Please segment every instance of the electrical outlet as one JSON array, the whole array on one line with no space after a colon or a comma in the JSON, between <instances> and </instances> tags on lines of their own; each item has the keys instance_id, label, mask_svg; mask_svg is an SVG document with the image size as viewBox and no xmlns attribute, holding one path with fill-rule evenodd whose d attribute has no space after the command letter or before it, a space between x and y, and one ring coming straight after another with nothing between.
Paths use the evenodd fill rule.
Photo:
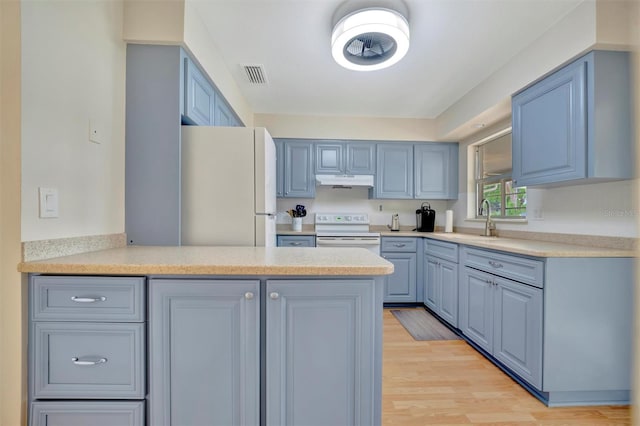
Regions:
<instances>
[{"instance_id":1,"label":"electrical outlet","mask_svg":"<svg viewBox=\"0 0 640 426\"><path fill-rule=\"evenodd\" d=\"M541 209L533 209L532 214L532 219L537 220L543 220L543 210Z\"/></svg>"}]
</instances>

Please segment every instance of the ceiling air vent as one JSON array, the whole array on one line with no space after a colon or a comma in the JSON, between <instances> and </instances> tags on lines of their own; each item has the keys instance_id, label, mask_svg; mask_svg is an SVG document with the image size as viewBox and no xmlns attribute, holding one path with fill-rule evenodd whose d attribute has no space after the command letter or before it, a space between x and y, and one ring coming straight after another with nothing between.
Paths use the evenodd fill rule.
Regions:
<instances>
[{"instance_id":1,"label":"ceiling air vent","mask_svg":"<svg viewBox=\"0 0 640 426\"><path fill-rule=\"evenodd\" d=\"M254 84L263 85L267 84L266 73L263 66L259 64L244 64L242 66L244 70L249 83Z\"/></svg>"}]
</instances>

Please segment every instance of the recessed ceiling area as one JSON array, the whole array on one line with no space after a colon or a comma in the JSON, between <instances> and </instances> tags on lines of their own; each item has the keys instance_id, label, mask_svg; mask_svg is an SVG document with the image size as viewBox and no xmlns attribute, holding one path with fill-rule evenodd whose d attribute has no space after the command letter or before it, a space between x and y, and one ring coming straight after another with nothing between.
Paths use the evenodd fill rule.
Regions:
<instances>
[{"instance_id":1,"label":"recessed ceiling area","mask_svg":"<svg viewBox=\"0 0 640 426\"><path fill-rule=\"evenodd\" d=\"M435 118L524 49L584 0L405 0L411 34L411 43L408 53L400 62L388 68L364 73L345 69L333 60L331 50L332 19L335 11L344 4L344 0L192 0L238 86L255 113L278 114L412 118ZM261 64L268 77L268 84L250 84L243 64Z\"/></svg>"}]
</instances>

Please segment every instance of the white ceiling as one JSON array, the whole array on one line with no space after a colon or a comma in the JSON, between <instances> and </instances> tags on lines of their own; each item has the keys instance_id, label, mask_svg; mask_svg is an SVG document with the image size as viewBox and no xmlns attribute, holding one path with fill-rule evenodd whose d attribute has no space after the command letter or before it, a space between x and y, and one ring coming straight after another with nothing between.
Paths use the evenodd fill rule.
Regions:
<instances>
[{"instance_id":1,"label":"white ceiling","mask_svg":"<svg viewBox=\"0 0 640 426\"><path fill-rule=\"evenodd\" d=\"M408 9L411 38L410 50L401 62L387 69L371 72L349 71L337 65L332 59L330 47L333 13L345 2L341 0L192 0L207 26L224 60L255 113L422 118L435 118L546 31L584 0L404 0ZM250 85L242 69L241 64L262 64L266 71L268 85Z\"/></svg>"}]
</instances>

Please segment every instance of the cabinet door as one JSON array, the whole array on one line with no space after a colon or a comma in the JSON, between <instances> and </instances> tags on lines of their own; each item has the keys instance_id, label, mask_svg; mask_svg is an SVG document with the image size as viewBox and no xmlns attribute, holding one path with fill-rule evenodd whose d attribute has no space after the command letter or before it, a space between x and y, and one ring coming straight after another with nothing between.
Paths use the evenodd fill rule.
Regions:
<instances>
[{"instance_id":1,"label":"cabinet door","mask_svg":"<svg viewBox=\"0 0 640 426\"><path fill-rule=\"evenodd\" d=\"M328 143L319 143L315 145L316 152L315 163L315 174L343 174L345 169L343 158L344 145L337 143L330 144Z\"/></svg>"},{"instance_id":2,"label":"cabinet door","mask_svg":"<svg viewBox=\"0 0 640 426\"><path fill-rule=\"evenodd\" d=\"M347 174L362 175L370 175L375 174L375 145L372 143L346 143L346 165L345 169Z\"/></svg>"},{"instance_id":3,"label":"cabinet door","mask_svg":"<svg viewBox=\"0 0 640 426\"><path fill-rule=\"evenodd\" d=\"M414 178L413 174L413 145L409 144L394 143L392 144L378 144L376 149L377 161L377 169L374 192L374 198L385 199L383 198L398 199L413 199L413 183Z\"/></svg>"},{"instance_id":4,"label":"cabinet door","mask_svg":"<svg viewBox=\"0 0 640 426\"><path fill-rule=\"evenodd\" d=\"M495 334L493 353L494 357L503 363L536 388L542 390L542 290L501 278L494 278L497 285L494 316Z\"/></svg>"},{"instance_id":5,"label":"cabinet door","mask_svg":"<svg viewBox=\"0 0 640 426\"><path fill-rule=\"evenodd\" d=\"M425 305L430 308L433 312L438 313L438 282L439 278L438 269L438 259L430 256L426 256L425 261L425 275L424 298Z\"/></svg>"},{"instance_id":6,"label":"cabinet door","mask_svg":"<svg viewBox=\"0 0 640 426\"><path fill-rule=\"evenodd\" d=\"M446 321L454 327L458 327L458 265L452 262L443 260L439 260L439 300L440 304L438 312L441 318Z\"/></svg>"},{"instance_id":7,"label":"cabinet door","mask_svg":"<svg viewBox=\"0 0 640 426\"><path fill-rule=\"evenodd\" d=\"M375 289L373 280L268 280L267 285L266 316L266 426L295 425L316 426L339 425L359 425L366 426L380 423L379 414L375 414L376 376L375 370L379 352L374 324Z\"/></svg>"},{"instance_id":8,"label":"cabinet door","mask_svg":"<svg viewBox=\"0 0 640 426\"><path fill-rule=\"evenodd\" d=\"M48 402L38 401L31 404L30 426L115 426L144 426L144 402L140 401L126 402L119 401L101 402L63 401Z\"/></svg>"},{"instance_id":9,"label":"cabinet door","mask_svg":"<svg viewBox=\"0 0 640 426\"><path fill-rule=\"evenodd\" d=\"M215 90L193 62L189 59L185 57L185 76L186 80L185 103L185 115L197 125L206 126L210 126L214 125Z\"/></svg>"},{"instance_id":10,"label":"cabinet door","mask_svg":"<svg viewBox=\"0 0 640 426\"><path fill-rule=\"evenodd\" d=\"M456 199L458 196L457 178L458 174L458 148L457 144L452 144L427 143L425 144L416 144L414 149L415 177L415 198L426 199Z\"/></svg>"},{"instance_id":11,"label":"cabinet door","mask_svg":"<svg viewBox=\"0 0 640 426\"><path fill-rule=\"evenodd\" d=\"M215 101L214 120L215 126L227 126L231 127L236 126L240 126L240 124L236 118L230 107L224 98L217 92L215 97Z\"/></svg>"},{"instance_id":12,"label":"cabinet door","mask_svg":"<svg viewBox=\"0 0 640 426\"><path fill-rule=\"evenodd\" d=\"M290 197L311 198L315 197L315 182L313 172L313 145L310 143L305 143L285 142L284 146L285 152L284 177L284 197Z\"/></svg>"},{"instance_id":13,"label":"cabinet door","mask_svg":"<svg viewBox=\"0 0 640 426\"><path fill-rule=\"evenodd\" d=\"M460 330L470 339L489 353L493 351L493 303L494 299L493 294L493 276L467 267L465 267L462 273L460 284L459 316L460 322Z\"/></svg>"},{"instance_id":14,"label":"cabinet door","mask_svg":"<svg viewBox=\"0 0 640 426\"><path fill-rule=\"evenodd\" d=\"M394 264L394 270L393 274L385 276L385 287L384 302L416 302L416 271L416 253L394 253L386 252L381 255L389 261Z\"/></svg>"},{"instance_id":15,"label":"cabinet door","mask_svg":"<svg viewBox=\"0 0 640 426\"><path fill-rule=\"evenodd\" d=\"M587 117L586 98L586 62L577 61L530 87L512 98L512 131L513 180L519 186L525 186L572 180L586 177L586 158L587 146L586 121Z\"/></svg>"},{"instance_id":16,"label":"cabinet door","mask_svg":"<svg viewBox=\"0 0 640 426\"><path fill-rule=\"evenodd\" d=\"M284 235L277 235L277 247L315 247L315 236L311 235L302 236Z\"/></svg>"},{"instance_id":17,"label":"cabinet door","mask_svg":"<svg viewBox=\"0 0 640 426\"><path fill-rule=\"evenodd\" d=\"M149 287L150 302L149 307L149 425L257 425L259 421L259 337L260 331L259 313L260 307L259 280L234 281L214 280L159 280L150 280Z\"/></svg>"},{"instance_id":18,"label":"cabinet door","mask_svg":"<svg viewBox=\"0 0 640 426\"><path fill-rule=\"evenodd\" d=\"M285 161L284 152L284 142L278 140L274 140L275 145L276 149L276 197L280 198L284 196L284 165Z\"/></svg>"}]
</instances>

